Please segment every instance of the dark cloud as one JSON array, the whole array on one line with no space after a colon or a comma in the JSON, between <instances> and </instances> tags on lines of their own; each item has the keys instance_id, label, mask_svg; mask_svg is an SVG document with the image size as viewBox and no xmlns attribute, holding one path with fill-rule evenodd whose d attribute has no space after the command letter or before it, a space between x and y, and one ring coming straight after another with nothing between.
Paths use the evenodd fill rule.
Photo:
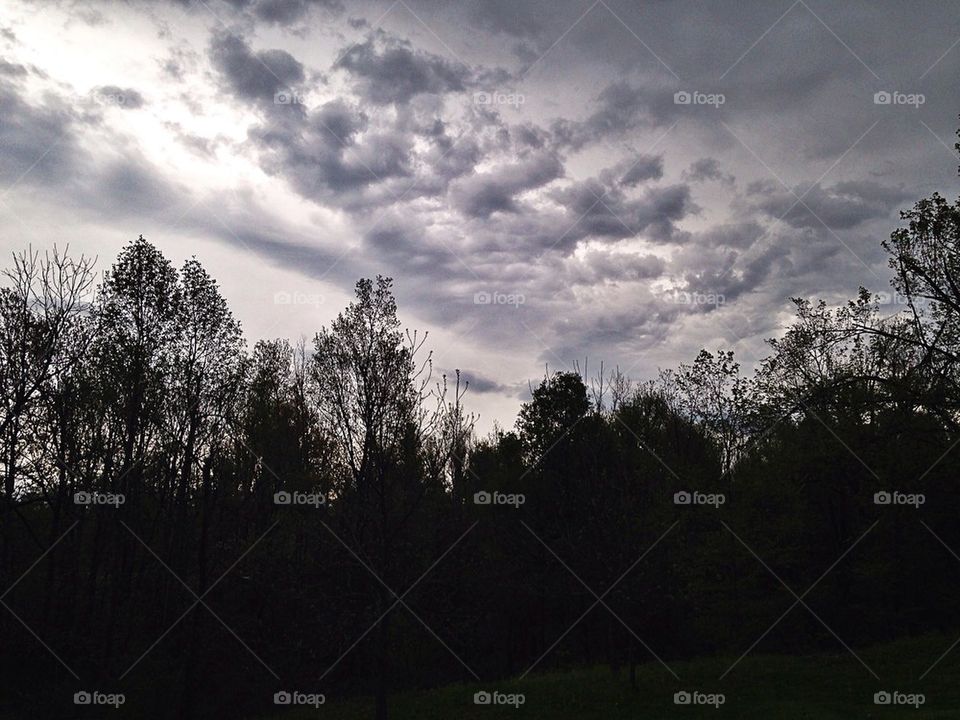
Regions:
<instances>
[{"instance_id":1,"label":"dark cloud","mask_svg":"<svg viewBox=\"0 0 960 720\"><path fill-rule=\"evenodd\" d=\"M197 203L196 195L204 189L190 189L165 177L128 139L114 134L104 124L99 104L69 102L48 92L41 104L26 103L15 87L0 79L0 148L0 180L7 192L40 189L46 196L56 196L58 210L68 206L96 223L135 228L134 232L152 233L186 229L208 235L243 250L252 251L290 269L319 276L328 271L337 258L335 251L324 250L272 219L268 211L249 201L238 206L225 196L211 197L207 203ZM97 135L98 144L84 142L85 133L92 130L106 135L110 147L124 150L118 158L96 157L84 149L103 145L103 135ZM353 273L350 262L342 261L342 270Z\"/></svg>"},{"instance_id":2,"label":"dark cloud","mask_svg":"<svg viewBox=\"0 0 960 720\"><path fill-rule=\"evenodd\" d=\"M519 145L529 148L539 149L545 147L550 140L549 133L543 129L530 123L525 123L517 125L511 126L508 130L513 140Z\"/></svg>"},{"instance_id":3,"label":"dark cloud","mask_svg":"<svg viewBox=\"0 0 960 720\"><path fill-rule=\"evenodd\" d=\"M486 218L495 212L518 212L519 208L516 201L517 196L527 191L541 187L562 176L564 172L563 166L558 156L550 152L540 152L519 163L510 163L496 167L489 171L462 180L453 187L451 192L453 205L464 214L471 217Z\"/></svg>"},{"instance_id":4,"label":"dark cloud","mask_svg":"<svg viewBox=\"0 0 960 720\"><path fill-rule=\"evenodd\" d=\"M669 347L670 352L727 334L726 323L744 334L775 328L789 295L836 297L886 271L877 240L904 204L955 179L953 86L960 55L949 52L917 88L893 80L921 76L955 39L947 24L929 22L929 13L889 4L879 13L864 5L813 6L829 30L801 3L774 25L786 8L742 6L727 0L696 5L609 0L592 8L574 0L407 0L403 3L470 64L445 51L399 4L384 22L397 36L371 28L389 4L347 3L349 18L337 2L300 0L210 0L211 8L235 31L216 30L205 47L213 75L204 74L189 31L171 48L172 30L152 47L157 86L131 79L155 108L239 118L248 142L229 141L183 115L163 126L170 140L190 149L193 163L249 159L295 194L290 223L250 195L239 202L226 191L183 187L138 152L137 144L155 141L100 104L67 96L76 90L55 83L55 56L47 78L13 47L0 66L0 177L23 191L87 213L99 223L120 221L161 229L205 191L204 202L177 225L290 270L348 288L356 276L387 272L397 277L401 306L418 320L471 332L478 346L515 347L518 356L568 361L585 353L628 362ZM321 47L316 57L340 57L329 80L278 38L291 31ZM917 108L874 107L871 94L881 89L926 92L927 105ZM528 102L520 108L472 103L474 91L509 93L520 77ZM492 289L527 295L521 308L474 306L471 294ZM189 11L171 16L198 31L218 26L197 2L174 0ZM726 93L723 109L676 104L679 90ZM726 304L683 304L664 297L672 290L723 295ZM507 394L498 371L471 378L474 391ZM274 94L310 87L310 104L274 104ZM786 177L803 203L776 182L750 182L776 174ZM133 91L105 85L95 93L130 96ZM684 79L675 79L636 37ZM210 76L223 92L211 99Z\"/></svg>"},{"instance_id":5,"label":"dark cloud","mask_svg":"<svg viewBox=\"0 0 960 720\"><path fill-rule=\"evenodd\" d=\"M681 184L647 189L639 197L629 197L619 188L606 186L598 180L587 180L552 192L553 199L565 208L578 227L578 232L571 235L572 239L580 235L615 239L633 237L642 233L649 239L659 242L671 242L679 239L675 233L675 224L696 208L691 201L689 186Z\"/></svg>"},{"instance_id":6,"label":"dark cloud","mask_svg":"<svg viewBox=\"0 0 960 720\"><path fill-rule=\"evenodd\" d=\"M294 24L304 19L310 11L316 8L325 9L335 14L341 13L344 9L342 3L338 0L222 0L225 5L234 10L248 15L255 19L269 24L286 25ZM192 8L193 4L192 0L173 0L174 3L185 7Z\"/></svg>"},{"instance_id":7,"label":"dark cloud","mask_svg":"<svg viewBox=\"0 0 960 720\"><path fill-rule=\"evenodd\" d=\"M494 393L505 393L510 392L513 386L501 383L476 370L461 369L460 374L461 380L468 382L468 390L479 394ZM449 383L455 376L455 372L446 372Z\"/></svg>"},{"instance_id":8,"label":"dark cloud","mask_svg":"<svg viewBox=\"0 0 960 720\"><path fill-rule=\"evenodd\" d=\"M337 62L335 66L345 70L359 80L359 89L365 99L374 104L383 105L392 103L405 104L417 95L424 94L438 95L465 90L473 81L473 72L462 63L449 61L439 56L416 49L408 42L379 31L368 36L365 42L352 46Z\"/></svg>"},{"instance_id":9,"label":"dark cloud","mask_svg":"<svg viewBox=\"0 0 960 720\"><path fill-rule=\"evenodd\" d=\"M456 267L458 260L449 248L435 238L421 220L411 214L393 210L387 212L364 237L365 245L370 251L369 258L376 258L375 263L387 261L407 278L432 278L433 292L444 293L444 282L458 275L463 266ZM430 294L430 290L419 288L419 294L424 297Z\"/></svg>"},{"instance_id":10,"label":"dark cloud","mask_svg":"<svg viewBox=\"0 0 960 720\"><path fill-rule=\"evenodd\" d=\"M689 168L684 171L683 175L685 179L692 183L700 183L708 181L716 181L732 186L735 182L735 178L732 174L721 172L720 165L716 158L701 158L691 164Z\"/></svg>"},{"instance_id":11,"label":"dark cloud","mask_svg":"<svg viewBox=\"0 0 960 720\"><path fill-rule=\"evenodd\" d=\"M0 57L0 74L13 77L23 77L27 75L27 70L26 66L16 63L12 63Z\"/></svg>"},{"instance_id":12,"label":"dark cloud","mask_svg":"<svg viewBox=\"0 0 960 720\"><path fill-rule=\"evenodd\" d=\"M304 66L284 50L276 49L253 52L244 37L231 33L218 31L212 35L209 50L210 60L225 82L227 90L240 99L263 103L274 103L276 93L289 91L305 81Z\"/></svg>"},{"instance_id":13,"label":"dark cloud","mask_svg":"<svg viewBox=\"0 0 960 720\"><path fill-rule=\"evenodd\" d=\"M297 106L283 105L275 106L264 124L252 129L249 135L261 152L261 164L268 173L285 177L302 196L317 200L337 200L337 204L348 206L361 201L360 193L369 187L387 185L394 179L410 177L411 167L412 136L398 131L369 129L369 119L366 114L340 100L333 100L309 112ZM393 194L388 188L382 200L389 202ZM362 143L357 139L362 131Z\"/></svg>"},{"instance_id":14,"label":"dark cloud","mask_svg":"<svg viewBox=\"0 0 960 720\"><path fill-rule=\"evenodd\" d=\"M580 149L608 138L619 136L636 129L665 126L678 115L679 111L687 106L676 106L673 96L675 89L657 84L643 86L624 80L619 80L611 83L599 92L591 106L595 108L585 120L573 121L561 118L553 122L551 128L560 143L573 149Z\"/></svg>"},{"instance_id":15,"label":"dark cloud","mask_svg":"<svg viewBox=\"0 0 960 720\"><path fill-rule=\"evenodd\" d=\"M140 158L134 157L113 162L97 170L92 177L95 181L88 181L76 189L78 197L86 208L99 208L105 217L152 217L184 202L188 192L184 187L172 184L161 176L158 171Z\"/></svg>"},{"instance_id":16,"label":"dark cloud","mask_svg":"<svg viewBox=\"0 0 960 720\"><path fill-rule=\"evenodd\" d=\"M81 118L69 104L54 100L42 105L33 105L22 99L15 85L0 80L0 140L0 176L6 188L15 183L30 185L46 185L60 183L73 175L82 164L82 152L76 138L76 128L81 122Z\"/></svg>"},{"instance_id":17,"label":"dark cloud","mask_svg":"<svg viewBox=\"0 0 960 720\"><path fill-rule=\"evenodd\" d=\"M301 196L359 214L375 207L387 207L399 201L416 202L419 198L444 196L451 181L464 178L458 205L472 215L512 209L513 197L562 175L562 161L544 148L548 134L531 125L506 126L496 112L482 109L469 113L473 128L453 127L439 117L426 96L460 87L461 80L471 74L464 66L450 63L380 33L347 52L340 64L347 71L348 87L344 97L310 108L298 102L287 104L273 102L273 94L301 81L307 70L294 58L279 51L253 52L241 37L219 33L211 40L211 57L232 93L242 98L270 98L258 104L259 122L248 130L262 168L269 174L285 178ZM491 153L514 150L520 162L496 167L497 176L469 178L477 164ZM371 94L380 101L397 101L396 113L369 112ZM279 79L263 70L271 64L285 69Z\"/></svg>"},{"instance_id":18,"label":"dark cloud","mask_svg":"<svg viewBox=\"0 0 960 720\"><path fill-rule=\"evenodd\" d=\"M644 312L637 312L636 304L620 302L596 303L587 307L577 317L577 333L569 332L569 321L551 320L550 336L555 339L548 350L541 352L540 360L554 366L559 363L569 367L583 356L585 348L589 349L591 362L597 357L632 357L635 352L642 352L663 343L670 334L679 309L677 305L667 308L672 314L667 316L652 302L643 303Z\"/></svg>"},{"instance_id":19,"label":"dark cloud","mask_svg":"<svg viewBox=\"0 0 960 720\"><path fill-rule=\"evenodd\" d=\"M643 182L650 180L660 180L663 176L663 155L652 155L642 154L623 161L615 166L604 171L600 176L606 184L616 184L626 187L633 188Z\"/></svg>"},{"instance_id":20,"label":"dark cloud","mask_svg":"<svg viewBox=\"0 0 960 720\"><path fill-rule=\"evenodd\" d=\"M818 229L825 226L833 230L853 228L869 220L886 217L897 204L909 198L910 194L901 189L881 185L872 181L850 181L838 183L827 189L819 183L810 189L795 187L792 192L777 189L769 184L752 184L755 206L771 217L781 219L793 227Z\"/></svg>"},{"instance_id":21,"label":"dark cloud","mask_svg":"<svg viewBox=\"0 0 960 720\"><path fill-rule=\"evenodd\" d=\"M431 148L425 155L424 159L436 176L431 186L438 194L451 181L472 172L483 156L482 150L477 140L472 137L452 138L444 134L433 138L434 142Z\"/></svg>"},{"instance_id":22,"label":"dark cloud","mask_svg":"<svg viewBox=\"0 0 960 720\"><path fill-rule=\"evenodd\" d=\"M191 196L185 187L169 180L127 139L112 132L105 123L99 105L68 103L52 94L45 94L43 104L30 104L23 100L13 88L0 83L0 104L6 109L0 116L0 145L5 149L0 155L0 178L8 191L27 188L40 190L43 195L56 196L58 209L69 207L98 223L154 223L174 208L187 207ZM90 153L86 148L100 146L105 136L111 148L123 150L118 156L100 156ZM97 144L90 144L87 133L96 132ZM117 90L108 86L104 90Z\"/></svg>"},{"instance_id":23,"label":"dark cloud","mask_svg":"<svg viewBox=\"0 0 960 720\"><path fill-rule=\"evenodd\" d=\"M643 90L625 81L616 81L605 88L597 95L596 102L598 107L586 122L586 129L604 135L625 130L636 126L639 122L640 116L646 105Z\"/></svg>"},{"instance_id":24,"label":"dark cloud","mask_svg":"<svg viewBox=\"0 0 960 720\"><path fill-rule=\"evenodd\" d=\"M199 225L212 235L238 251L250 251L275 266L296 272L312 279L341 280L346 288L362 271L351 265L349 257L342 257L343 253L339 249L319 245L312 239L294 231L273 218L265 218L263 213L237 209L222 222L220 218L203 217L199 221ZM331 277L330 273L335 267L340 273Z\"/></svg>"},{"instance_id":25,"label":"dark cloud","mask_svg":"<svg viewBox=\"0 0 960 720\"><path fill-rule=\"evenodd\" d=\"M289 24L301 20L313 7L321 7L340 12L344 9L342 4L336 0L258 0L253 6L253 12L258 18L267 22L281 24Z\"/></svg>"},{"instance_id":26,"label":"dark cloud","mask_svg":"<svg viewBox=\"0 0 960 720\"><path fill-rule=\"evenodd\" d=\"M682 279L683 283L679 289L680 295L674 297L674 302L678 301L684 312L711 312L749 292L757 290L771 275L776 264L784 259L789 251L783 245L772 243L754 253L747 253L728 247L716 246L712 247L687 245L672 258L670 271L673 276Z\"/></svg>"}]
</instances>

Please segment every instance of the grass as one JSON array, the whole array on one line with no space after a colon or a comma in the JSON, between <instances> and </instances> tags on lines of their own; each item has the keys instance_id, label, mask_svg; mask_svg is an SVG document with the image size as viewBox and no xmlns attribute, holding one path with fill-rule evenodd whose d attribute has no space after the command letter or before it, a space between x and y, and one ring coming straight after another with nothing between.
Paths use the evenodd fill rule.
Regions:
<instances>
[{"instance_id":1,"label":"grass","mask_svg":"<svg viewBox=\"0 0 960 720\"><path fill-rule=\"evenodd\" d=\"M679 682L655 661L638 668L638 690L631 690L625 670L618 678L602 667L533 675L521 681L446 686L435 690L398 693L390 698L390 720L478 720L544 718L554 720L656 720L660 718L691 718L779 720L815 720L911 718L917 720L960 718L960 648L946 657L922 682L919 678L956 639L938 636L904 640L859 651L858 656L881 677L879 681L852 655L841 649L841 653L801 657L748 655L722 680L718 680L736 658L711 658L670 664L680 678ZM372 698L327 703L320 711L296 709L269 717L273 720L297 720L321 716L338 720L370 720L374 717ZM675 705L672 698L677 690L723 693L726 701L720 707ZM925 694L925 703L919 707L874 705L874 692L883 690ZM525 694L525 703L521 707L474 705L473 695L480 690Z\"/></svg>"}]
</instances>

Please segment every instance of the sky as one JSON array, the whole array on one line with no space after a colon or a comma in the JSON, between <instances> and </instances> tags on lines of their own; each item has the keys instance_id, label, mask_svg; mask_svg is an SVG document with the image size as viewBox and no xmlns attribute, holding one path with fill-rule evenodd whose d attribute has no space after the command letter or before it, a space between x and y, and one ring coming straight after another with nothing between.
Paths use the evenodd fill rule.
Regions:
<instances>
[{"instance_id":1,"label":"sky","mask_svg":"<svg viewBox=\"0 0 960 720\"><path fill-rule=\"evenodd\" d=\"M639 381L694 358L701 347L732 349L748 370L792 320L792 296L842 303L864 285L895 311L883 241L899 223L899 212L934 191L957 197L956 130L960 121L960 2L921 2L541 0L356 0L169 0L106 2L5 0L0 6L0 253L62 247L98 258L98 271L108 270L121 246L142 234L177 264L195 255L216 279L249 339L311 337L349 302L357 278L392 276L404 326L427 332L436 374L459 369L470 384L466 405L480 414L479 429L512 425L517 409L546 369L615 367Z\"/></svg>"}]
</instances>

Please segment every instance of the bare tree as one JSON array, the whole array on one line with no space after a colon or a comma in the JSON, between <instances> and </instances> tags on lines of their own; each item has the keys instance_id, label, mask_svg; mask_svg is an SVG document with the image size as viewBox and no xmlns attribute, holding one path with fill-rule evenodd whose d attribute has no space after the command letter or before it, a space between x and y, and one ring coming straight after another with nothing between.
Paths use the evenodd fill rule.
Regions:
<instances>
[{"instance_id":1,"label":"bare tree","mask_svg":"<svg viewBox=\"0 0 960 720\"><path fill-rule=\"evenodd\" d=\"M93 260L82 256L75 259L56 249L42 256L31 249L14 255L12 268L3 272L9 284L0 290L0 436L3 440L4 494L7 510L13 507L17 476L23 448L24 421L57 377L76 364L86 351L89 336L82 334L84 304L93 281Z\"/></svg>"}]
</instances>

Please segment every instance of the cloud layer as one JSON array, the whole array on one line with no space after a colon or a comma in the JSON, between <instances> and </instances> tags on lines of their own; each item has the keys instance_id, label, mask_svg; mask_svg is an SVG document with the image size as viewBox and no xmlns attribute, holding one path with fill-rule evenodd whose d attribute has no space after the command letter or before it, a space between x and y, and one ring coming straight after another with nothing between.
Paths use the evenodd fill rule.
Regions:
<instances>
[{"instance_id":1,"label":"cloud layer","mask_svg":"<svg viewBox=\"0 0 960 720\"><path fill-rule=\"evenodd\" d=\"M587 355L617 363L639 376L692 357L701 345L740 346L749 365L762 337L779 332L790 295L849 296L860 283L884 291L888 277L879 242L895 225L899 211L930 190L954 188L952 83L960 58L948 28L907 4L887 3L883 11L799 3L784 14L766 6L601 3L588 10L572 2L359 2L348 6L334 0L217 0L207 9L175 0L165 4L133 4L114 14L52 3L45 18L15 5L10 27L0 28L0 177L6 189L7 227L41 227L33 218L57 218L81 234L110 223L136 236L138 223L169 227L266 261L277 282L289 272L343 294L360 274L393 274L407 314L443 339L449 359L469 366L478 395L503 398L504 415L543 361L561 367ZM913 94L913 105L874 102L876 92ZM266 335L275 307L243 319ZM83 27L82 42L67 30ZM61 53L43 52L58 41Z\"/></svg>"}]
</instances>

